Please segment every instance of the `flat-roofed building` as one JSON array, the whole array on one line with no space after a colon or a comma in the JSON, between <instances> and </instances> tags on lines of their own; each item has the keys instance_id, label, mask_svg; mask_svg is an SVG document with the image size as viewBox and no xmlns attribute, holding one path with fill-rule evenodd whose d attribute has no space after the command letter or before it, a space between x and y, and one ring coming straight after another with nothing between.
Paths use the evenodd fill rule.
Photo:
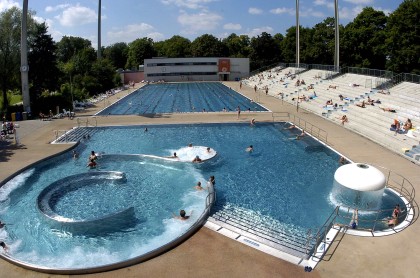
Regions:
<instances>
[{"instance_id":1,"label":"flat-roofed building","mask_svg":"<svg viewBox=\"0 0 420 278\"><path fill-rule=\"evenodd\" d=\"M160 58L144 59L144 77L146 81L156 81L163 80L167 82L196 81L236 81L249 76L249 58L230 58L208 57L195 57L191 58Z\"/></svg>"}]
</instances>

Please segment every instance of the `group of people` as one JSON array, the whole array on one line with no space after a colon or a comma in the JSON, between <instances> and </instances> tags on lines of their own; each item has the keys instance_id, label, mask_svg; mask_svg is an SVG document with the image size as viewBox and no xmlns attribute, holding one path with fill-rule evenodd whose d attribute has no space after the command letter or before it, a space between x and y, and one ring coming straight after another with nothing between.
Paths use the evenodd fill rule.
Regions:
<instances>
[{"instance_id":1,"label":"group of people","mask_svg":"<svg viewBox=\"0 0 420 278\"><path fill-rule=\"evenodd\" d=\"M45 114L41 112L39 112L39 119L44 121L47 120L51 120L54 116L52 110L49 110L49 114Z\"/></svg>"},{"instance_id":2,"label":"group of people","mask_svg":"<svg viewBox=\"0 0 420 278\"><path fill-rule=\"evenodd\" d=\"M301 80L298 79L295 84L295 86L306 85L305 81L303 79Z\"/></svg>"},{"instance_id":3,"label":"group of people","mask_svg":"<svg viewBox=\"0 0 420 278\"><path fill-rule=\"evenodd\" d=\"M2 138L6 138L8 134L12 134L14 133L15 125L14 126L13 122L10 122L3 120L2 126L1 133Z\"/></svg>"},{"instance_id":4,"label":"group of people","mask_svg":"<svg viewBox=\"0 0 420 278\"><path fill-rule=\"evenodd\" d=\"M391 130L394 130L396 136L402 129L402 131L406 133L407 132L414 127L413 126L411 119L408 118L404 124L403 125L401 130L401 122L397 119L394 119L393 125L392 123L391 126Z\"/></svg>"},{"instance_id":5,"label":"group of people","mask_svg":"<svg viewBox=\"0 0 420 278\"><path fill-rule=\"evenodd\" d=\"M205 188L203 187L201 182L199 180L196 185L195 187L194 185L194 189L200 191L207 189L207 191L210 186L215 186L215 176L210 176L210 177L207 183L207 187ZM179 211L179 215L177 215L174 213L173 212L173 216L176 220L177 219L184 221L189 219L192 215L193 211L192 210L188 216L187 213L184 209L182 209Z\"/></svg>"},{"instance_id":6,"label":"group of people","mask_svg":"<svg viewBox=\"0 0 420 278\"><path fill-rule=\"evenodd\" d=\"M3 249L6 253L9 249L8 247L4 241L0 241L0 245ZM0 222L0 230L4 228L6 225L6 224L1 221Z\"/></svg>"}]
</instances>

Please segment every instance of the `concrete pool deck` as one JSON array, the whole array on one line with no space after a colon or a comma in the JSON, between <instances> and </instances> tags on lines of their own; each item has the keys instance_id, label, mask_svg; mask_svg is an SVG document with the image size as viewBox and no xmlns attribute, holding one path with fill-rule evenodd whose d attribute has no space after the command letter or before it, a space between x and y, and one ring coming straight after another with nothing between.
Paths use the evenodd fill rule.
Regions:
<instances>
[{"instance_id":1,"label":"concrete pool deck","mask_svg":"<svg viewBox=\"0 0 420 278\"><path fill-rule=\"evenodd\" d=\"M85 275L73 275L81 277L305 277L386 277L390 276L403 277L416 277L420 271L418 247L420 243L419 222L415 221L411 226L399 233L390 236L373 238L348 235L340 236L338 241L313 271L307 274L304 269L248 247L203 227L188 240L162 255L143 263L117 270L101 273ZM252 89L244 86L240 91L245 95L254 99L258 98L260 103L274 112L290 112L328 132L328 144L354 161L371 163L383 166L406 177L413 185L416 190L420 190L420 168L403 157L355 133L321 117L300 109L297 113L295 107L269 96L255 94ZM19 122L18 135L21 145L17 146L0 144L0 181L27 165L66 149L71 146L63 144L52 145L48 143L55 138L54 131L69 129L77 125L76 119L70 120L66 118L49 121L38 120ZM228 113L198 113L162 114L151 116L112 116L96 117L99 126L112 125L223 122L238 122L236 112ZM0 259L1 277L55 277L60 275L45 274L27 270ZM242 112L239 121L248 122L254 117L257 121L272 121L272 114L268 112ZM82 120L127 93L122 92L77 115ZM227 85L239 91L239 83L232 82Z\"/></svg>"}]
</instances>

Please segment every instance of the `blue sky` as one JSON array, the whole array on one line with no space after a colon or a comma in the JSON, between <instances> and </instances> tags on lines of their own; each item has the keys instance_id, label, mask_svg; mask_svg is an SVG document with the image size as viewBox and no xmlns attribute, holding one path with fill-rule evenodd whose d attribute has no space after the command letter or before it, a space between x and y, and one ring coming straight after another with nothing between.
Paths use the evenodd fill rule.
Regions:
<instances>
[{"instance_id":1,"label":"blue sky","mask_svg":"<svg viewBox=\"0 0 420 278\"><path fill-rule=\"evenodd\" d=\"M272 34L280 33L284 35L288 28L295 25L295 1L291 0L130 0L102 0L102 45L106 46L118 42L131 42L137 38L149 37L157 41L168 39L175 35L180 35L192 40L203 34L211 34L222 39L232 33L249 35L253 37L265 32ZM98 0L69 1L53 0L29 0L29 9L35 11L37 20L46 22L49 27L49 32L56 42L64 36L79 36L90 40L95 48L97 44L97 30ZM388 14L393 12L404 0L339 0L339 14L340 24L347 25L364 7L369 6ZM334 16L334 0L300 0L300 25L307 27L312 27L326 18ZM22 7L23 0L0 0L0 11L15 6Z\"/></svg>"}]
</instances>

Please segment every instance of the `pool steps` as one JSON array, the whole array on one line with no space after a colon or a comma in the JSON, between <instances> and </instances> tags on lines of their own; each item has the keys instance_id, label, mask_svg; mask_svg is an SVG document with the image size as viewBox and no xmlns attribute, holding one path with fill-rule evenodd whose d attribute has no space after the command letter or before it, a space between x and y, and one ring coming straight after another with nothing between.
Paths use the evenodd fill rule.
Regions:
<instances>
[{"instance_id":1,"label":"pool steps","mask_svg":"<svg viewBox=\"0 0 420 278\"><path fill-rule=\"evenodd\" d=\"M246 213L240 210L216 210L209 218L209 221L220 226L230 230L240 235L242 235L276 249L301 258L307 258L311 252L315 247L315 239L311 240L308 245L306 235L292 234L284 232L280 229L276 229L272 223L262 222L256 223L247 217Z\"/></svg>"}]
</instances>

